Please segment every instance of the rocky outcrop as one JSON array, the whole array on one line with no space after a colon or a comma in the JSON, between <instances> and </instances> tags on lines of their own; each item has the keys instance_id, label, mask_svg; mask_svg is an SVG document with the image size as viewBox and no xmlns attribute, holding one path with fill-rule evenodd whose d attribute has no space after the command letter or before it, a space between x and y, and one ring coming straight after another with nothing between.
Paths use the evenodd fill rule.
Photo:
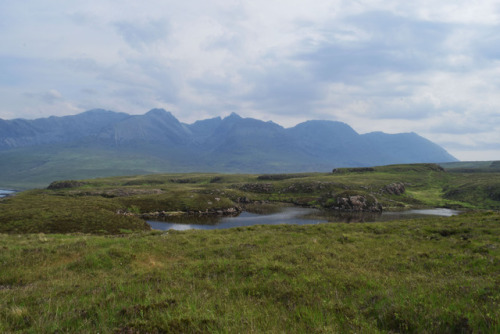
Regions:
<instances>
[{"instance_id":1,"label":"rocky outcrop","mask_svg":"<svg viewBox=\"0 0 500 334\"><path fill-rule=\"evenodd\" d=\"M272 184L266 183L247 183L249 184L245 184L240 187L240 190L257 193L270 193L274 192L274 187Z\"/></svg>"},{"instance_id":2,"label":"rocky outcrop","mask_svg":"<svg viewBox=\"0 0 500 334\"><path fill-rule=\"evenodd\" d=\"M357 168L337 168L332 170L332 173L336 174L351 173L361 173L374 172L375 170L374 168L370 167L359 167Z\"/></svg>"},{"instance_id":3,"label":"rocky outcrop","mask_svg":"<svg viewBox=\"0 0 500 334\"><path fill-rule=\"evenodd\" d=\"M164 191L160 189L145 189L127 188L123 187L125 188L121 188L109 189L104 191L94 190L72 190L67 193L73 196L100 196L105 198L124 197L139 195L152 195L150 194L158 195L164 193Z\"/></svg>"},{"instance_id":4,"label":"rocky outcrop","mask_svg":"<svg viewBox=\"0 0 500 334\"><path fill-rule=\"evenodd\" d=\"M392 183L388 185L387 185L381 190L384 192L391 195L400 195L404 194L406 190L405 187L404 183L398 182L394 183Z\"/></svg>"},{"instance_id":5,"label":"rocky outcrop","mask_svg":"<svg viewBox=\"0 0 500 334\"><path fill-rule=\"evenodd\" d=\"M245 204L249 204L253 202L247 197L238 197L237 199L237 203Z\"/></svg>"},{"instance_id":6,"label":"rocky outcrop","mask_svg":"<svg viewBox=\"0 0 500 334\"><path fill-rule=\"evenodd\" d=\"M60 189L75 188L80 187L86 184L87 183L83 182L72 180L66 180L62 181L55 181L50 184L47 189L53 190Z\"/></svg>"},{"instance_id":7,"label":"rocky outcrop","mask_svg":"<svg viewBox=\"0 0 500 334\"><path fill-rule=\"evenodd\" d=\"M336 187L344 187L344 185L338 183L330 182L298 182L290 185L278 191L278 193L313 193L319 191L333 190Z\"/></svg>"},{"instance_id":8,"label":"rocky outcrop","mask_svg":"<svg viewBox=\"0 0 500 334\"><path fill-rule=\"evenodd\" d=\"M365 196L361 195L353 195L355 196L341 197L337 197L337 208L342 211L363 212L382 212L382 206L377 200L374 196L370 195Z\"/></svg>"},{"instance_id":9,"label":"rocky outcrop","mask_svg":"<svg viewBox=\"0 0 500 334\"><path fill-rule=\"evenodd\" d=\"M134 213L124 210L118 210L116 213L121 215L134 216L147 220L148 219L165 219L170 217L189 216L235 216L239 215L242 211L240 207L229 207L231 208L213 209L208 209L204 211L195 211L197 210L189 211L175 211L171 212L163 211L159 211L143 213Z\"/></svg>"},{"instance_id":10,"label":"rocky outcrop","mask_svg":"<svg viewBox=\"0 0 500 334\"><path fill-rule=\"evenodd\" d=\"M191 215L202 215L200 216L207 215L232 216L238 215L240 214L242 210L240 207L236 206L235 207L223 208L211 208L204 211L197 211L195 210L191 211L187 211L186 214Z\"/></svg>"},{"instance_id":11,"label":"rocky outcrop","mask_svg":"<svg viewBox=\"0 0 500 334\"><path fill-rule=\"evenodd\" d=\"M289 179L294 178L303 178L308 176L309 175L301 174L264 174L266 175L261 175L257 177L258 180L262 180L277 181Z\"/></svg>"}]
</instances>

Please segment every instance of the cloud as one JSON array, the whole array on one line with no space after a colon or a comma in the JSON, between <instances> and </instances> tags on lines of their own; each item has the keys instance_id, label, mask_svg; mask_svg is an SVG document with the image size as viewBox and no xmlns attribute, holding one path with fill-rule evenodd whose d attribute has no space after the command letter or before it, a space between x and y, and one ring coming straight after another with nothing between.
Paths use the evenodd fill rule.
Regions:
<instances>
[{"instance_id":1,"label":"cloud","mask_svg":"<svg viewBox=\"0 0 500 334\"><path fill-rule=\"evenodd\" d=\"M55 102L63 99L63 97L61 93L54 89L52 89L46 92L41 95L42 100L49 104L54 104Z\"/></svg>"},{"instance_id":2,"label":"cloud","mask_svg":"<svg viewBox=\"0 0 500 334\"><path fill-rule=\"evenodd\" d=\"M500 24L496 24L498 25L486 27L477 32L474 41L471 42L471 49L474 50L474 56L482 60L489 61L496 61L500 60L500 36L498 36L498 31L500 28Z\"/></svg>"},{"instance_id":3,"label":"cloud","mask_svg":"<svg viewBox=\"0 0 500 334\"><path fill-rule=\"evenodd\" d=\"M233 33L224 33L219 36L213 38L209 40L205 43L205 50L209 51L218 50L228 50L231 52L237 52L241 50L243 43L239 36Z\"/></svg>"},{"instance_id":4,"label":"cloud","mask_svg":"<svg viewBox=\"0 0 500 334\"><path fill-rule=\"evenodd\" d=\"M349 83L363 81L367 77L387 72L406 73L415 73L430 70L437 65L439 60L445 52L442 48L442 44L451 30L447 25L436 23L406 19L387 12L371 12L343 19L342 22L335 23L324 32L324 41L312 50L297 55L298 59L306 63L319 80L334 82L345 82Z\"/></svg>"},{"instance_id":5,"label":"cloud","mask_svg":"<svg viewBox=\"0 0 500 334\"><path fill-rule=\"evenodd\" d=\"M125 0L117 7L115 2L107 0L61 2L57 4L26 0L25 2L0 2L0 101L0 118L31 117L68 114L95 108L101 108L132 113L143 113L154 106L170 109L183 121L223 115L235 111L244 116L258 117L288 126L313 118L345 121L358 131L416 132L458 152L468 152L469 146L490 155L500 140L500 95L500 43L498 35L500 12L498 2L491 0L472 2L463 0L434 2L427 0L404 2L396 0L318 1L308 3L298 0L255 1L247 2L222 0L181 2L170 0L154 0L142 3Z\"/></svg>"},{"instance_id":6,"label":"cloud","mask_svg":"<svg viewBox=\"0 0 500 334\"><path fill-rule=\"evenodd\" d=\"M279 114L293 114L302 112L311 109L311 104L322 96L321 84L316 83L301 67L292 63L276 62L272 61L269 65L242 75L251 83L251 87L248 92L241 97L251 104L255 109L266 110Z\"/></svg>"},{"instance_id":7,"label":"cloud","mask_svg":"<svg viewBox=\"0 0 500 334\"><path fill-rule=\"evenodd\" d=\"M131 47L139 51L156 42L164 40L168 37L169 25L166 20L152 20L145 22L132 22L124 21L116 22L115 26L118 32Z\"/></svg>"}]
</instances>

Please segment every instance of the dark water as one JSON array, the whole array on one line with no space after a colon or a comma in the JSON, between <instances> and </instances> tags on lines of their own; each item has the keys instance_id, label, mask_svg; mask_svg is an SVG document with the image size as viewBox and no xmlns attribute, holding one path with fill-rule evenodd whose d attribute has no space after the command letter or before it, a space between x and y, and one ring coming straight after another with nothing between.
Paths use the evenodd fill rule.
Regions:
<instances>
[{"instance_id":1,"label":"dark water","mask_svg":"<svg viewBox=\"0 0 500 334\"><path fill-rule=\"evenodd\" d=\"M14 193L14 191L10 190L8 190L0 189L0 198L1 198Z\"/></svg>"},{"instance_id":2,"label":"dark water","mask_svg":"<svg viewBox=\"0 0 500 334\"><path fill-rule=\"evenodd\" d=\"M198 217L187 219L181 219L174 222L169 222L147 221L155 229L164 230L173 229L177 230L198 229L219 229L248 226L260 224L272 225L285 224L314 224L328 221L324 219L306 218L305 215L311 213L312 209L296 208L290 207L282 210L281 212L269 214L259 214L244 212L235 217L212 217L208 219L203 217Z\"/></svg>"},{"instance_id":3,"label":"dark water","mask_svg":"<svg viewBox=\"0 0 500 334\"><path fill-rule=\"evenodd\" d=\"M166 221L147 221L152 228L158 230L167 230L172 229L177 230L200 229L206 230L259 225L295 224L299 225L324 223L331 222L379 222L395 220L421 218L431 215L440 216L450 216L459 214L459 211L447 209L439 209L411 210L398 212L370 213L349 213L327 212L313 209L292 207L287 207L278 212L267 214L259 214L244 212L235 217L181 217Z\"/></svg>"}]
</instances>

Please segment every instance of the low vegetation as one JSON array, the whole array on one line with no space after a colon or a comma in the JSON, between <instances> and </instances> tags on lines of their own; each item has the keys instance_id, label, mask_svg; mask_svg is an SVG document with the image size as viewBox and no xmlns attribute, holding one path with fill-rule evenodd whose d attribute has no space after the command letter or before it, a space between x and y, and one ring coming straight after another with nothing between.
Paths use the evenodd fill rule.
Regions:
<instances>
[{"instance_id":1,"label":"low vegetation","mask_svg":"<svg viewBox=\"0 0 500 334\"><path fill-rule=\"evenodd\" d=\"M422 207L446 207L468 209L498 209L500 205L500 173L452 173L444 171L440 166L431 164L397 165L362 169L345 169L332 173L316 173L263 175L195 174L162 174L82 180L54 181L47 189L27 191L0 201L0 233L62 233L79 232L100 234L105 233L117 233L122 229L140 231L149 228L140 218L140 214L178 212L191 213L210 212L214 213L255 203L275 202L330 209L378 211L381 207L385 210L397 210ZM357 202L367 203L368 207L353 207L352 199L361 199Z\"/></svg>"},{"instance_id":2,"label":"low vegetation","mask_svg":"<svg viewBox=\"0 0 500 334\"><path fill-rule=\"evenodd\" d=\"M332 333L500 333L500 221L497 174L448 172L433 165L375 167L373 171L343 171L339 173L308 173L290 176L203 174L165 174L58 182L49 189L27 191L0 201L0 333L40 333L71 332L94 333L227 333L268 332ZM466 213L452 217L363 224L334 223L313 225L254 226L212 231L153 231L139 218L140 214L156 211L194 213L246 205L253 208L277 202L325 208L335 206L338 196L372 196L387 209L443 206L467 209Z\"/></svg>"},{"instance_id":3,"label":"low vegetation","mask_svg":"<svg viewBox=\"0 0 500 334\"><path fill-rule=\"evenodd\" d=\"M500 331L500 277L500 214L491 212L415 221L366 224L327 224L308 226L259 226L214 231L152 232L104 236L43 234L17 235L0 235L3 250L0 254L0 332L73 332L158 333L179 332L192 333L215 332L333 332L494 333Z\"/></svg>"}]
</instances>

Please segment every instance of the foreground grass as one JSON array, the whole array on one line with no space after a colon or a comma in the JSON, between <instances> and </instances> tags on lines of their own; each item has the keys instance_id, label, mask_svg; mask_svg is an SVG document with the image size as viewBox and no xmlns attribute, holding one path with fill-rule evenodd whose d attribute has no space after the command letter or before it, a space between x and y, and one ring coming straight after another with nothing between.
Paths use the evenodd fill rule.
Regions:
<instances>
[{"instance_id":1,"label":"foreground grass","mask_svg":"<svg viewBox=\"0 0 500 334\"><path fill-rule=\"evenodd\" d=\"M500 329L500 213L470 213L455 217L371 224L341 224L262 226L209 231L161 232L144 232L111 236L42 234L0 235L0 332L47 333L52 332L115 333L294 332L312 333L379 332L447 333L498 333Z\"/></svg>"}]
</instances>

